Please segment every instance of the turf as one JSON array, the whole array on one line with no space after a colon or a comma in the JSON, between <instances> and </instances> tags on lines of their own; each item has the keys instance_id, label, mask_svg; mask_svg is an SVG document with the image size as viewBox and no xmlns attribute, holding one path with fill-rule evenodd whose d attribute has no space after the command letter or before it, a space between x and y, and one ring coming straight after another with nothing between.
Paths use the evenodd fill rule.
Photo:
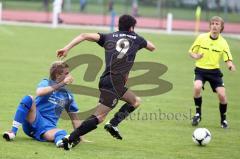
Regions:
<instances>
[{"instance_id":1,"label":"turf","mask_svg":"<svg viewBox=\"0 0 240 159\"><path fill-rule=\"evenodd\" d=\"M203 119L199 127L205 127L209 129L212 134L212 140L209 145L203 147L195 146L191 139L192 133L195 128L190 125L190 118L194 115L194 110L192 98L192 86L194 61L189 58L187 52L195 37L195 36L188 36L139 33L155 43L157 49L153 54L143 50L137 56L136 61L140 62L156 62L166 65L169 69L160 78L172 83L173 87L169 92L155 96L142 97L143 101L141 107L136 112L120 125L120 130L124 138L123 141L116 141L104 131L102 123L96 131L92 132L85 137L95 142L91 143L82 143L69 152L64 151L55 147L53 143L43 143L35 141L28 137L20 130L15 141L11 142L5 142L1 137L0 142L0 158L5 159L30 159L34 158L38 159L50 158L54 159L87 158L110 159L114 158L118 159L122 158L141 159L145 158L158 159L162 158L167 159L191 159L196 158L201 159L210 158L215 159L228 158L235 159L239 158L239 133L240 129L239 124L239 80L240 76L239 71L233 73L228 71L222 62L222 69L229 102L228 117L230 128L226 130L220 129L218 103L216 96L211 91L208 84L203 94ZM13 116L18 103L22 96L26 94L34 94L37 83L44 77L48 77L48 69L52 61L56 60L55 51L59 48L63 47L67 42L80 33L86 31L93 32L89 30L54 29L33 27L21 27L2 25L0 27L0 56L1 88L0 94L1 98L0 103L1 108L0 115L0 130L3 132L10 129ZM103 59L103 50L94 43L85 42L72 50L68 58L81 54L93 54ZM95 80L90 82L83 79L84 73L86 69L86 64L71 71L75 79L75 84L85 85L92 88L97 88L100 72ZM97 102L98 98L81 95L76 95L75 97L82 112L94 107ZM236 66L239 66L239 40L236 40L227 38L234 58ZM71 121L61 119L59 123L59 128L64 128L70 132L72 131ZM136 72L131 72L131 77L140 75L145 71L138 71ZM118 107L108 116L107 120L111 118L113 114L119 107L121 103L119 103ZM140 89L148 89L153 86L141 85Z\"/></svg>"}]
</instances>

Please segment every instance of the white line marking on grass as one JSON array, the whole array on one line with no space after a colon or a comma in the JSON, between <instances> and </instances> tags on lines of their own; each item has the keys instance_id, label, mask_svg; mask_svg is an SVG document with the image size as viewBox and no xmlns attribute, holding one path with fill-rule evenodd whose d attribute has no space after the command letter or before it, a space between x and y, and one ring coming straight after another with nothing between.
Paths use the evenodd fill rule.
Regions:
<instances>
[{"instance_id":1,"label":"white line marking on grass","mask_svg":"<svg viewBox=\"0 0 240 159\"><path fill-rule=\"evenodd\" d=\"M192 31L172 31L172 34L167 33L167 31L162 29L159 29L137 28L136 31L139 32L156 34L160 34L175 35L180 35L193 36L197 35ZM106 31L110 31L110 28L107 26L103 26L85 25L74 25L64 24L60 24L58 28L69 29L81 29L94 30L101 31L99 30ZM5 25L23 26L38 27L48 28L52 28L52 26L49 22L49 24L43 23L33 23L27 22L9 21L2 21L2 24ZM240 40L240 34L223 33L223 36L235 39ZM117 28L114 29L117 30Z\"/></svg>"}]
</instances>

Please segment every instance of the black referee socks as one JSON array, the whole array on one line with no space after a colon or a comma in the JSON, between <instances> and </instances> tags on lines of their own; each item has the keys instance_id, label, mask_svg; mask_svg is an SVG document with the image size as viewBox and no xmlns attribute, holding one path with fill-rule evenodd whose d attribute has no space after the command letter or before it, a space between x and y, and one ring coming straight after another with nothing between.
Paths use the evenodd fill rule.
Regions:
<instances>
[{"instance_id":1,"label":"black referee socks","mask_svg":"<svg viewBox=\"0 0 240 159\"><path fill-rule=\"evenodd\" d=\"M221 122L225 120L226 120L227 104L223 104L219 103L219 108L221 120Z\"/></svg>"},{"instance_id":2,"label":"black referee socks","mask_svg":"<svg viewBox=\"0 0 240 159\"><path fill-rule=\"evenodd\" d=\"M201 109L202 101L202 97L197 97L199 98L194 98L194 102L196 107L196 113L198 113L201 117Z\"/></svg>"}]
</instances>

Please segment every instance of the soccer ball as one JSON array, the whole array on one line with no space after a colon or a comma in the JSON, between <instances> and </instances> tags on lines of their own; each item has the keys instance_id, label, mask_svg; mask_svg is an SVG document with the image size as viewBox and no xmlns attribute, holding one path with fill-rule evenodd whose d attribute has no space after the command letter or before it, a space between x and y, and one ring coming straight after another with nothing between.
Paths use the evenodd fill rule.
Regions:
<instances>
[{"instance_id":1,"label":"soccer ball","mask_svg":"<svg viewBox=\"0 0 240 159\"><path fill-rule=\"evenodd\" d=\"M205 128L198 128L196 129L195 129L192 135L193 142L197 144L198 145L202 146L203 145L207 145L211 140L211 134L209 130Z\"/></svg>"}]
</instances>

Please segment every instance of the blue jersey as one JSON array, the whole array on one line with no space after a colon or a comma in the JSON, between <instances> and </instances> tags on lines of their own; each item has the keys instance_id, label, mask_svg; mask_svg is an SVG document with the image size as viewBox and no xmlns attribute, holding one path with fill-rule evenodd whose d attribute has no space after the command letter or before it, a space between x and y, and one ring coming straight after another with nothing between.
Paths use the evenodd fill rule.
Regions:
<instances>
[{"instance_id":1,"label":"blue jersey","mask_svg":"<svg viewBox=\"0 0 240 159\"><path fill-rule=\"evenodd\" d=\"M61 88L53 92L43 96L37 96L35 99L35 101L37 109L42 116L43 117L49 121L49 122L55 126L56 126L61 114L64 109L68 112L77 112L78 110L78 108L76 102L75 102L72 94L64 87ZM41 88L50 86L56 84L56 82L51 80L45 79L44 79L38 84L38 88Z\"/></svg>"}]
</instances>

